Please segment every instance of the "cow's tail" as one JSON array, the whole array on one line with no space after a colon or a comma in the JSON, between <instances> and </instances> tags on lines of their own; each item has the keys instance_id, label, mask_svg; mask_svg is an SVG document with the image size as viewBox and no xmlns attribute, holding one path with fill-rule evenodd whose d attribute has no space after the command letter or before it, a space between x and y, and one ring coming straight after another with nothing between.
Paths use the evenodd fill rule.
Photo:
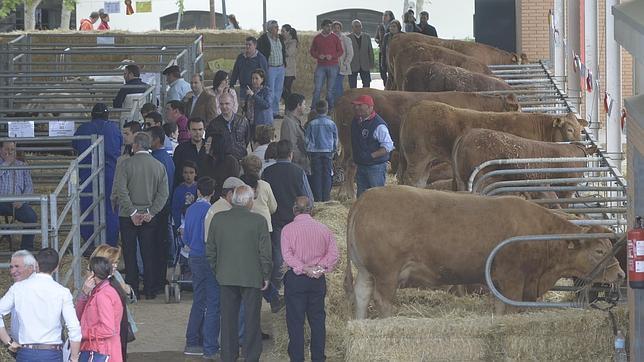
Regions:
<instances>
[{"instance_id":1,"label":"cow's tail","mask_svg":"<svg viewBox=\"0 0 644 362\"><path fill-rule=\"evenodd\" d=\"M355 240L354 242L355 234L355 227L354 216L355 202L353 206L350 211L348 216L347 229L346 239L347 245L347 252L346 250L347 257L345 273L344 284L344 288L349 304L350 311L355 299L354 282L352 273L351 258L352 252L355 247Z\"/></svg>"}]
</instances>

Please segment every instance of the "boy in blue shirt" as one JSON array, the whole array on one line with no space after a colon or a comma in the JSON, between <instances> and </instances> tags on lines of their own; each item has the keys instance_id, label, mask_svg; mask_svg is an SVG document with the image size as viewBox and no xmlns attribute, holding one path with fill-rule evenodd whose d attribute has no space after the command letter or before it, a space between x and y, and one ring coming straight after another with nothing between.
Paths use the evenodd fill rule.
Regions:
<instances>
[{"instance_id":1,"label":"boy in blue shirt","mask_svg":"<svg viewBox=\"0 0 644 362\"><path fill-rule=\"evenodd\" d=\"M204 219L211 205L210 200L215 190L215 181L209 177L201 177L197 183L197 201L188 208L185 215L185 226L184 233L186 245L190 248L189 257L189 264L192 272L193 300L186 333L186 345L183 354L190 355L202 355L208 359L212 359L219 351L219 344L218 340L220 328L219 295L219 285L205 255L204 224Z\"/></svg>"},{"instance_id":2,"label":"boy in blue shirt","mask_svg":"<svg viewBox=\"0 0 644 362\"><path fill-rule=\"evenodd\" d=\"M188 160L183 163L182 173L184 182L177 186L173 194L172 203L172 218L175 231L180 228L187 208L194 203L197 197L197 182L195 182L196 175L198 171L196 163L192 161Z\"/></svg>"},{"instance_id":3,"label":"boy in blue shirt","mask_svg":"<svg viewBox=\"0 0 644 362\"><path fill-rule=\"evenodd\" d=\"M315 201L329 201L332 184L333 160L334 155L337 150L338 140L338 132L335 122L327 115L328 111L328 103L324 100L320 100L315 104L317 116L306 125L305 134L306 150L309 156L311 163L311 173L310 182L312 191Z\"/></svg>"}]
</instances>

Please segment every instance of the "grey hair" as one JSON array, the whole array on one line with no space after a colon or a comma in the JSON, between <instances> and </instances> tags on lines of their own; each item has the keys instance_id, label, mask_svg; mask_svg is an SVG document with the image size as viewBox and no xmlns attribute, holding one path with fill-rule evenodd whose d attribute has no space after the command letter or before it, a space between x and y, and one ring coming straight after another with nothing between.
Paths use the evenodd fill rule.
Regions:
<instances>
[{"instance_id":1,"label":"grey hair","mask_svg":"<svg viewBox=\"0 0 644 362\"><path fill-rule=\"evenodd\" d=\"M236 206L240 206L244 207L248 205L254 198L254 193L253 189L246 185L242 185L235 188L233 193L232 200L232 204Z\"/></svg>"},{"instance_id":2,"label":"grey hair","mask_svg":"<svg viewBox=\"0 0 644 362\"><path fill-rule=\"evenodd\" d=\"M138 145L139 146L141 150L149 150L151 147L151 138L149 134L145 132L137 132L134 137L134 139L133 143Z\"/></svg>"},{"instance_id":3,"label":"grey hair","mask_svg":"<svg viewBox=\"0 0 644 362\"><path fill-rule=\"evenodd\" d=\"M307 197L308 202L304 205L296 201L293 207L293 211L295 215L304 214L311 214L314 205L311 199Z\"/></svg>"},{"instance_id":4,"label":"grey hair","mask_svg":"<svg viewBox=\"0 0 644 362\"><path fill-rule=\"evenodd\" d=\"M35 258L32 253L27 250L19 250L15 252L14 252L11 257L12 258L22 257L23 259L23 264L26 266L31 266L35 271L38 264Z\"/></svg>"},{"instance_id":5,"label":"grey hair","mask_svg":"<svg viewBox=\"0 0 644 362\"><path fill-rule=\"evenodd\" d=\"M352 26L359 25L362 27L362 24L360 20L356 19L355 19L351 22Z\"/></svg>"},{"instance_id":6,"label":"grey hair","mask_svg":"<svg viewBox=\"0 0 644 362\"><path fill-rule=\"evenodd\" d=\"M268 20L266 24L266 29L268 30L272 28L273 27L278 27L278 22L275 20Z\"/></svg>"}]
</instances>

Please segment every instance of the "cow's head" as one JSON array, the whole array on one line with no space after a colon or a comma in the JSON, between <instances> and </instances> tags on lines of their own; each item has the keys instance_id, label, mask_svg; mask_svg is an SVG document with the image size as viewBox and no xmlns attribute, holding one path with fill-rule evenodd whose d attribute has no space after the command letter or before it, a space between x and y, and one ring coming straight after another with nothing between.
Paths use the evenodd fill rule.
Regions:
<instances>
[{"instance_id":1,"label":"cow's head","mask_svg":"<svg viewBox=\"0 0 644 362\"><path fill-rule=\"evenodd\" d=\"M512 53L512 60L511 58L512 63L517 64L528 64L529 62L527 55L525 53L521 53L520 56L518 54L514 53Z\"/></svg>"},{"instance_id":2,"label":"cow's head","mask_svg":"<svg viewBox=\"0 0 644 362\"><path fill-rule=\"evenodd\" d=\"M589 144L589 145L578 142L573 142L573 144L579 148L583 153L583 156L591 156L597 153L599 149L598 145L593 144Z\"/></svg>"},{"instance_id":3,"label":"cow's head","mask_svg":"<svg viewBox=\"0 0 644 362\"><path fill-rule=\"evenodd\" d=\"M586 121L582 119L577 119L573 113L570 113L565 116L558 117L553 119L552 124L554 130L552 142L563 142L580 141L582 138L581 132L583 127L587 125Z\"/></svg>"},{"instance_id":4,"label":"cow's head","mask_svg":"<svg viewBox=\"0 0 644 362\"><path fill-rule=\"evenodd\" d=\"M516 96L514 93L512 93L505 95L501 95L503 103L503 109L506 111L520 111L520 105Z\"/></svg>"},{"instance_id":5,"label":"cow's head","mask_svg":"<svg viewBox=\"0 0 644 362\"><path fill-rule=\"evenodd\" d=\"M585 277L598 265L602 264L602 271L594 280L599 282L614 283L625 279L625 274L619 264L618 260L613 256L609 256L612 250L613 244L609 239L586 239L582 240L568 240L566 252L570 263L570 272L569 276L578 277ZM612 231L600 226L592 226L588 227L583 227L585 233L609 233Z\"/></svg>"}]
</instances>

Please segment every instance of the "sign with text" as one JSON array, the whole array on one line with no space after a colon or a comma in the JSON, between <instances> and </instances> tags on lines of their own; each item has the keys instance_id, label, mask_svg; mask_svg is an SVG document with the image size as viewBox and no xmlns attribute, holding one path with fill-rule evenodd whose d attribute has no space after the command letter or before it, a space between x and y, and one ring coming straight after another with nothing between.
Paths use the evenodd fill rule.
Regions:
<instances>
[{"instance_id":1,"label":"sign with text","mask_svg":"<svg viewBox=\"0 0 644 362\"><path fill-rule=\"evenodd\" d=\"M16 121L14 122L8 122L8 136L11 137L25 138L28 137L34 137L34 131L35 127L34 125L34 121Z\"/></svg>"},{"instance_id":2,"label":"sign with text","mask_svg":"<svg viewBox=\"0 0 644 362\"><path fill-rule=\"evenodd\" d=\"M103 7L106 13L111 14L116 14L120 13L120 2L118 1L105 1L104 3L104 7Z\"/></svg>"},{"instance_id":3,"label":"sign with text","mask_svg":"<svg viewBox=\"0 0 644 362\"><path fill-rule=\"evenodd\" d=\"M74 136L75 130L75 123L72 121L49 121L48 135L51 137L59 137Z\"/></svg>"}]
</instances>

